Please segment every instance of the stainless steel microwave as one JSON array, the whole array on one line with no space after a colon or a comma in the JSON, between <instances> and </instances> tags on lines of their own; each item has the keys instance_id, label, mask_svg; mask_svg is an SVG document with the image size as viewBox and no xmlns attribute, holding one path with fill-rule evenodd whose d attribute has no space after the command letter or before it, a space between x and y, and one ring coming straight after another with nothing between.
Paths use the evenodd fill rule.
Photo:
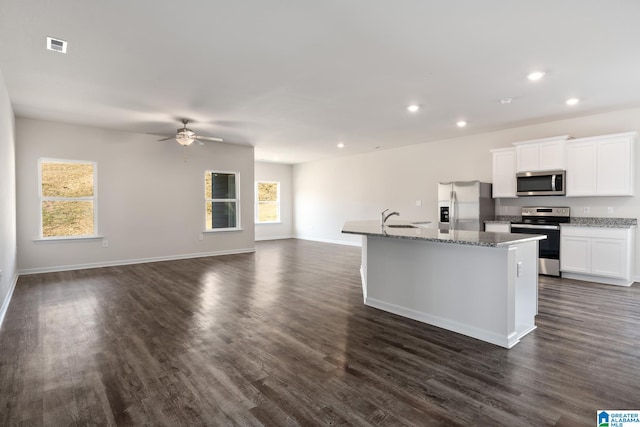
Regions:
<instances>
[{"instance_id":1,"label":"stainless steel microwave","mask_svg":"<svg viewBox=\"0 0 640 427\"><path fill-rule=\"evenodd\" d=\"M522 172L516 174L517 190L516 192L517 196L535 196L562 195L566 195L566 188L565 171L560 170L556 171L546 171Z\"/></svg>"}]
</instances>

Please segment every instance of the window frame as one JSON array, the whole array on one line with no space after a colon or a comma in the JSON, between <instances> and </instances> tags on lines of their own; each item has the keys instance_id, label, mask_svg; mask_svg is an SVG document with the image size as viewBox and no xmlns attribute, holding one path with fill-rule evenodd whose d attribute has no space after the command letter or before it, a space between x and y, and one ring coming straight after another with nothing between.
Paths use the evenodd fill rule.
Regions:
<instances>
[{"instance_id":1,"label":"window frame","mask_svg":"<svg viewBox=\"0 0 640 427\"><path fill-rule=\"evenodd\" d=\"M236 171L229 171L210 169L205 170L203 183L204 207L204 233L210 233L234 231L242 231L241 220L241 208L240 203L241 199L240 192L240 172ZM209 228L207 222L207 205L214 202L235 202L236 206L236 227L216 228ZM229 174L235 174L235 199L207 199L206 178L207 174L214 174L212 173ZM211 195L213 197L213 190Z\"/></svg>"},{"instance_id":2,"label":"window frame","mask_svg":"<svg viewBox=\"0 0 640 427\"><path fill-rule=\"evenodd\" d=\"M101 238L99 233L98 210L98 185L97 162L88 160L48 158L38 158L38 198L39 236L37 240L42 241L65 241L95 239ZM89 201L93 202L93 234L79 235L53 236L44 236L43 212L42 211L43 203L47 201ZM91 164L93 167L93 196L73 197L59 197L43 196L42 187L42 163L60 163L83 164Z\"/></svg>"},{"instance_id":3,"label":"window frame","mask_svg":"<svg viewBox=\"0 0 640 427\"><path fill-rule=\"evenodd\" d=\"M257 180L255 183L255 224L281 224L281 182L279 181ZM269 184L277 184L277 198L275 202L277 209L277 219L274 221L259 221L259 206L260 204L258 187L260 183Z\"/></svg>"}]
</instances>

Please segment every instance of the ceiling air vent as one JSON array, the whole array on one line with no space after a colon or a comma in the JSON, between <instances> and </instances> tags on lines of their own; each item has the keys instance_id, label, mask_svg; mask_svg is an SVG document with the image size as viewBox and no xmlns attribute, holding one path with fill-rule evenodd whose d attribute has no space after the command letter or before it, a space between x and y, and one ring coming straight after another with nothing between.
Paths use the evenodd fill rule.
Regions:
<instances>
[{"instance_id":1,"label":"ceiling air vent","mask_svg":"<svg viewBox=\"0 0 640 427\"><path fill-rule=\"evenodd\" d=\"M61 53L66 53L67 49L67 41L62 40L53 38L51 37L47 37L47 49L53 51Z\"/></svg>"}]
</instances>

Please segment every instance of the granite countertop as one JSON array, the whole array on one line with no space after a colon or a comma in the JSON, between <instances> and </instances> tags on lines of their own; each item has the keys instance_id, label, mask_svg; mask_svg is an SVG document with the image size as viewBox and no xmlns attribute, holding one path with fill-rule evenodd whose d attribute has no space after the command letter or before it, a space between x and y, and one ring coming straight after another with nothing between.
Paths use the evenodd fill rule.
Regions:
<instances>
[{"instance_id":1,"label":"granite countertop","mask_svg":"<svg viewBox=\"0 0 640 427\"><path fill-rule=\"evenodd\" d=\"M396 221L388 224L382 229L378 221L374 220L368 221L354 221L346 222L341 233L363 235L377 237L381 237L416 240L489 247L502 247L524 242L546 239L546 235L501 233L459 230L447 231L432 227L399 228L389 227L388 225L413 225L409 222Z\"/></svg>"},{"instance_id":2,"label":"granite countertop","mask_svg":"<svg viewBox=\"0 0 640 427\"><path fill-rule=\"evenodd\" d=\"M637 218L608 218L586 217L571 217L570 222L561 224L562 226L577 227L591 227L614 228L629 228L637 226ZM491 221L485 221L485 224L505 224L514 222L518 223L522 222L522 217L518 216L497 216L495 220Z\"/></svg>"},{"instance_id":3,"label":"granite countertop","mask_svg":"<svg viewBox=\"0 0 640 427\"><path fill-rule=\"evenodd\" d=\"M637 226L637 218L606 218L584 217L572 217L569 223L560 224L561 226L576 227L591 227L614 228L629 228Z\"/></svg>"}]
</instances>

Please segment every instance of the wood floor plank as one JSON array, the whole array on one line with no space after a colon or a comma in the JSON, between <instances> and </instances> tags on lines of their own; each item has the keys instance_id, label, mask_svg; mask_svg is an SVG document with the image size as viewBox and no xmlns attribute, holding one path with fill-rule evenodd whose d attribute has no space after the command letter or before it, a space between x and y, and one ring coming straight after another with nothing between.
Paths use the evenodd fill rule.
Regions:
<instances>
[{"instance_id":1,"label":"wood floor plank","mask_svg":"<svg viewBox=\"0 0 640 427\"><path fill-rule=\"evenodd\" d=\"M236 425L240 426L373 425L594 425L597 409L640 409L640 286L626 288L547 277L540 280L538 328L510 350L364 306L360 281L360 253L358 248L292 239L257 243L255 253L32 275L20 277L0 333L0 425Z\"/></svg>"}]
</instances>

